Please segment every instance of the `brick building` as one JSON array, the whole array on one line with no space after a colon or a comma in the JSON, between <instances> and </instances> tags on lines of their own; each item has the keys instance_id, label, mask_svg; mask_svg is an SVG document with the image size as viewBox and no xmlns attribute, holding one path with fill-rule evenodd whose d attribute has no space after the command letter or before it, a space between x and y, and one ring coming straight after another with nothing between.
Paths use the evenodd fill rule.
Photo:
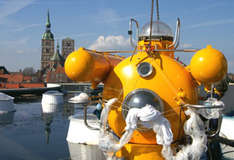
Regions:
<instances>
[{"instance_id":1,"label":"brick building","mask_svg":"<svg viewBox=\"0 0 234 160\"><path fill-rule=\"evenodd\" d=\"M50 61L50 65L49 69L47 73L46 80L46 82L53 83L58 83L71 82L71 80L69 80L65 73L64 68L64 61L65 61L63 57L60 55L59 50L59 44L57 44L57 48L56 51Z\"/></svg>"},{"instance_id":2,"label":"brick building","mask_svg":"<svg viewBox=\"0 0 234 160\"><path fill-rule=\"evenodd\" d=\"M40 82L33 80L37 77L30 76L26 76L21 72L13 72L11 73L7 71L5 67L1 66L0 67L0 89L8 89L25 88L41 88L45 87L44 83L40 83Z\"/></svg>"}]
</instances>

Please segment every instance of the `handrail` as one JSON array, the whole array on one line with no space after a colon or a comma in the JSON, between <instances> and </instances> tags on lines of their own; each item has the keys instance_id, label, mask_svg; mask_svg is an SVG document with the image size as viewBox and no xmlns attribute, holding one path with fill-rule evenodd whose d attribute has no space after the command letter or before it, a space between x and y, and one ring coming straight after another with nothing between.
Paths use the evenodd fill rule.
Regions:
<instances>
[{"instance_id":1,"label":"handrail","mask_svg":"<svg viewBox=\"0 0 234 160\"><path fill-rule=\"evenodd\" d=\"M92 130L99 130L100 128L93 127L88 124L87 119L87 109L88 105L92 104L92 102L84 104L84 109L83 107L84 115L84 123L86 127Z\"/></svg>"},{"instance_id":2,"label":"handrail","mask_svg":"<svg viewBox=\"0 0 234 160\"><path fill-rule=\"evenodd\" d=\"M132 37L132 22L135 22L137 29L137 37L139 37L139 26L138 21L132 18L131 17L129 24L129 29L128 33L130 37L130 43L133 48L136 48L136 46L133 42Z\"/></svg>"},{"instance_id":3,"label":"handrail","mask_svg":"<svg viewBox=\"0 0 234 160\"><path fill-rule=\"evenodd\" d=\"M201 49L156 49L151 51L158 52L196 52ZM90 52L103 54L104 53L135 53L135 51L133 50L114 50L100 51L85 49L83 49ZM138 50L136 51L142 52L145 50Z\"/></svg>"}]
</instances>

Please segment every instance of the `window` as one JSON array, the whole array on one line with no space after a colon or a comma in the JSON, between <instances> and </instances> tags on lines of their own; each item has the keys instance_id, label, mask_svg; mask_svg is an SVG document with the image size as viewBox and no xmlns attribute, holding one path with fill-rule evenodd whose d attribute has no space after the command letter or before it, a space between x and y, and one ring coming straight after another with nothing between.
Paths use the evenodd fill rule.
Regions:
<instances>
[{"instance_id":1,"label":"window","mask_svg":"<svg viewBox=\"0 0 234 160\"><path fill-rule=\"evenodd\" d=\"M47 54L48 53L50 52L50 49L48 48L45 49Z\"/></svg>"},{"instance_id":2,"label":"window","mask_svg":"<svg viewBox=\"0 0 234 160\"><path fill-rule=\"evenodd\" d=\"M46 41L45 45L46 44L48 46L51 44L50 41Z\"/></svg>"}]
</instances>

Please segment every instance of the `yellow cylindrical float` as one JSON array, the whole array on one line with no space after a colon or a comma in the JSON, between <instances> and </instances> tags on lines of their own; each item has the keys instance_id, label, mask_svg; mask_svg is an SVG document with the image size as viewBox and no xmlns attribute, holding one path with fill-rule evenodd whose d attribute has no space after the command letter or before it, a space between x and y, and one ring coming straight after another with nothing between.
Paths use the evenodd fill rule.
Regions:
<instances>
[{"instance_id":1,"label":"yellow cylindrical float","mask_svg":"<svg viewBox=\"0 0 234 160\"><path fill-rule=\"evenodd\" d=\"M98 53L94 51L83 49L85 48L81 48L76 51L72 52L67 58L65 62L65 72L68 77L73 80L77 82L92 82L94 86L105 79L110 70L117 64L121 61L121 57L115 56L108 54L102 53Z\"/></svg>"}]
</instances>

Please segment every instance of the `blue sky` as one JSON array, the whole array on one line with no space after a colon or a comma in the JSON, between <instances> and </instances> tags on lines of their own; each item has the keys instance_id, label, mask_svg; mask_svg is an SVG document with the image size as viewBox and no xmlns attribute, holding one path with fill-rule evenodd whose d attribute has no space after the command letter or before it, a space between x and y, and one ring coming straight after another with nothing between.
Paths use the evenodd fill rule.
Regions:
<instances>
[{"instance_id":1,"label":"blue sky","mask_svg":"<svg viewBox=\"0 0 234 160\"><path fill-rule=\"evenodd\" d=\"M66 37L72 37L75 41L75 48L83 47L101 49L129 49L128 37L127 33L129 20L132 17L138 20L141 27L149 20L151 0L58 0L0 0L0 65L4 65L9 71L17 71L26 67L33 67L36 69L40 69L41 43L41 37L45 30L46 16L48 8L50 10L51 22L51 29L54 35L55 39L60 41ZM167 0L159 0L160 19L166 23L175 31L176 20L179 16L181 20L181 47L194 48L204 48L208 43L223 52L227 59L229 64L229 72L234 72L234 0L198 0L194 1L184 0L177 1ZM187 65L193 53L176 53Z\"/></svg>"}]
</instances>

